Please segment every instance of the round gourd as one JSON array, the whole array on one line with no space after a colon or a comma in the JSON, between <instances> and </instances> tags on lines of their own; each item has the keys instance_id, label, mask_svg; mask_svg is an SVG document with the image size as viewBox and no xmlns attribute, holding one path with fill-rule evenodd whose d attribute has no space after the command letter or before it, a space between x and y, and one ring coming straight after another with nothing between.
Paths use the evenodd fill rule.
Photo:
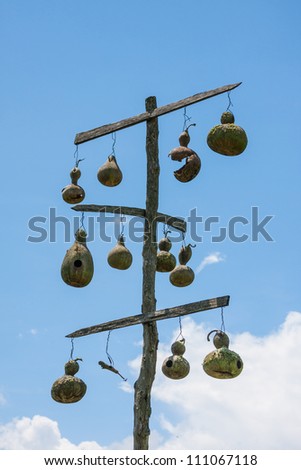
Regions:
<instances>
[{"instance_id":1,"label":"round gourd","mask_svg":"<svg viewBox=\"0 0 301 470\"><path fill-rule=\"evenodd\" d=\"M156 270L159 272L170 272L175 268L176 264L176 260L175 256L171 253L167 251L161 251L157 253L156 266Z\"/></svg>"},{"instance_id":2,"label":"round gourd","mask_svg":"<svg viewBox=\"0 0 301 470\"><path fill-rule=\"evenodd\" d=\"M170 274L169 279L171 283L172 284L177 287L185 287L189 285L193 282L195 276L193 270L189 267L185 265L181 265L176 266Z\"/></svg>"},{"instance_id":3,"label":"round gourd","mask_svg":"<svg viewBox=\"0 0 301 470\"><path fill-rule=\"evenodd\" d=\"M175 355L168 357L163 363L162 367L162 371L165 376L171 379L175 379L176 380L185 378L189 373L190 369L190 366L188 361L181 355Z\"/></svg>"},{"instance_id":4,"label":"round gourd","mask_svg":"<svg viewBox=\"0 0 301 470\"><path fill-rule=\"evenodd\" d=\"M237 377L242 371L243 367L243 362L239 355L233 351L230 350L226 347L222 347L209 353L205 358L203 362L203 368L206 374L212 377L220 379L228 379Z\"/></svg>"},{"instance_id":5,"label":"round gourd","mask_svg":"<svg viewBox=\"0 0 301 470\"><path fill-rule=\"evenodd\" d=\"M82 399L86 392L87 388L86 384L79 378L73 376L79 370L79 366L76 360L69 360L65 365L65 374L54 382L51 389L51 395L52 399L60 403L73 403L77 402Z\"/></svg>"},{"instance_id":6,"label":"round gourd","mask_svg":"<svg viewBox=\"0 0 301 470\"><path fill-rule=\"evenodd\" d=\"M61 268L61 276L64 282L69 285L75 287L86 287L91 281L93 276L94 270L93 258L86 244L86 234L83 229L79 229L75 235L76 239L72 246L66 253Z\"/></svg>"},{"instance_id":7,"label":"round gourd","mask_svg":"<svg viewBox=\"0 0 301 470\"><path fill-rule=\"evenodd\" d=\"M234 123L234 118L233 114L229 111L226 112L221 115L221 124L214 127L209 131L207 138L207 143L210 148L214 151L220 154L228 156L236 156L241 154L245 149L247 145L248 141L246 133L244 129Z\"/></svg>"}]
</instances>

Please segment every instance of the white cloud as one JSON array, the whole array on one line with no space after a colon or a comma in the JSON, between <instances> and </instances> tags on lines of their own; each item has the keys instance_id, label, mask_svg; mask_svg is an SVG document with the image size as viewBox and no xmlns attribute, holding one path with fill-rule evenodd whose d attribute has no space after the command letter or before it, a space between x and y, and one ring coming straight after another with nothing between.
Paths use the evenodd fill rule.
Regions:
<instances>
[{"instance_id":1,"label":"white cloud","mask_svg":"<svg viewBox=\"0 0 301 470\"><path fill-rule=\"evenodd\" d=\"M95 442L83 442L78 445L74 445L67 439L62 437L58 427L58 423L44 416L35 415L33 418L26 417L16 418L6 424L0 426L0 450L35 450L39 449L46 450L75 450L75 449L79 450L83 449L90 450L104 449L100 445Z\"/></svg>"},{"instance_id":2,"label":"white cloud","mask_svg":"<svg viewBox=\"0 0 301 470\"><path fill-rule=\"evenodd\" d=\"M219 252L214 252L205 257L200 264L196 267L195 272L197 274L203 270L207 265L213 264L221 262L225 260L225 257Z\"/></svg>"},{"instance_id":3,"label":"white cloud","mask_svg":"<svg viewBox=\"0 0 301 470\"><path fill-rule=\"evenodd\" d=\"M299 354L299 346L301 334L301 314L297 312L290 312L280 329L263 338L256 337L247 332L234 336L230 334L230 348L240 354L244 362L244 369L238 378L227 380L212 379L203 372L202 361L206 354L214 348L213 344L207 342L204 326L198 325L191 319L183 320L183 331L186 341L186 358L190 363L191 371L185 380L172 381L163 376L160 370L167 351L164 345L160 348L158 360L158 371L153 391L153 399L162 402L167 406L161 418L161 427L170 434L158 448L163 449L300 449L301 417L300 399L301 393L301 368Z\"/></svg>"}]
</instances>

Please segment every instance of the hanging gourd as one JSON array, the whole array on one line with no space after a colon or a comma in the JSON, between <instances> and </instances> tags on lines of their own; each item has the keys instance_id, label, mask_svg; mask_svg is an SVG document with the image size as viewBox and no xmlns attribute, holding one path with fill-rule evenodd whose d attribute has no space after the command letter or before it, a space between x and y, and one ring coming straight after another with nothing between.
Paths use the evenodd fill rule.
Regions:
<instances>
[{"instance_id":1,"label":"hanging gourd","mask_svg":"<svg viewBox=\"0 0 301 470\"><path fill-rule=\"evenodd\" d=\"M65 374L54 382L51 389L51 397L56 401L60 403L73 403L77 402L82 399L86 392L87 388L86 384L80 378L73 376L79 371L79 365L77 361L82 360L78 358L74 360L69 360L65 365Z\"/></svg>"},{"instance_id":2,"label":"hanging gourd","mask_svg":"<svg viewBox=\"0 0 301 470\"><path fill-rule=\"evenodd\" d=\"M81 171L78 167L74 167L71 171L70 174L71 180L71 184L67 185L66 187L62 189L62 196L65 202L69 203L70 204L74 204L79 203L83 201L85 197L85 192L83 188L77 184L79 179L81 175Z\"/></svg>"},{"instance_id":3,"label":"hanging gourd","mask_svg":"<svg viewBox=\"0 0 301 470\"><path fill-rule=\"evenodd\" d=\"M106 162L99 168L97 175L99 182L106 186L111 187L113 187L119 185L122 180L123 176L121 171L117 163L116 157L112 153L108 158Z\"/></svg>"},{"instance_id":4,"label":"hanging gourd","mask_svg":"<svg viewBox=\"0 0 301 470\"><path fill-rule=\"evenodd\" d=\"M221 114L221 124L214 127L209 131L207 138L207 144L213 151L223 155L230 156L236 156L242 153L245 149L247 145L248 141L246 133L244 129L234 123L235 119L233 114L231 111L227 111Z\"/></svg>"},{"instance_id":5,"label":"hanging gourd","mask_svg":"<svg viewBox=\"0 0 301 470\"><path fill-rule=\"evenodd\" d=\"M159 272L169 272L173 270L175 268L176 264L176 259L175 257L170 251L172 244L170 240L167 236L167 232L166 231L165 237L160 240L158 246L160 251L157 254L157 259L156 270Z\"/></svg>"},{"instance_id":6,"label":"hanging gourd","mask_svg":"<svg viewBox=\"0 0 301 470\"><path fill-rule=\"evenodd\" d=\"M175 379L176 380L185 378L189 374L190 368L189 362L183 357L186 349L185 346L185 340L183 339L173 343L171 347L172 356L165 359L162 366L162 371L165 376L171 379Z\"/></svg>"},{"instance_id":7,"label":"hanging gourd","mask_svg":"<svg viewBox=\"0 0 301 470\"><path fill-rule=\"evenodd\" d=\"M108 254L107 260L109 265L113 268L121 270L125 270L129 268L131 266L132 262L132 255L130 251L125 247L124 236L120 235L118 239L117 243L115 246Z\"/></svg>"},{"instance_id":8,"label":"hanging gourd","mask_svg":"<svg viewBox=\"0 0 301 470\"><path fill-rule=\"evenodd\" d=\"M203 362L203 369L205 373L212 377L220 379L228 379L237 377L242 371L243 367L243 362L240 356L235 352L228 349L229 343L229 339L227 335L223 332L219 330L214 330L209 333L207 337L208 341L210 341L209 337L212 332L216 332L213 341L214 344L217 349L213 351L206 355Z\"/></svg>"},{"instance_id":9,"label":"hanging gourd","mask_svg":"<svg viewBox=\"0 0 301 470\"><path fill-rule=\"evenodd\" d=\"M61 268L61 276L65 283L74 287L84 287L88 285L92 279L94 270L93 258L86 244L86 239L87 235L84 229L80 228L75 235L76 240L70 249L66 253Z\"/></svg>"},{"instance_id":10,"label":"hanging gourd","mask_svg":"<svg viewBox=\"0 0 301 470\"><path fill-rule=\"evenodd\" d=\"M178 257L180 264L173 269L170 274L169 279L172 284L177 287L185 287L189 285L193 282L195 275L193 270L185 264L190 260L192 253L191 246L193 245L189 245L181 247Z\"/></svg>"},{"instance_id":11,"label":"hanging gourd","mask_svg":"<svg viewBox=\"0 0 301 470\"><path fill-rule=\"evenodd\" d=\"M186 160L184 166L178 170L174 171L174 175L178 181L183 182L188 182L195 178L199 172L201 167L201 161L199 157L194 150L187 147L190 141L190 136L188 131L189 127L196 124L191 124L180 134L179 139L180 146L175 148L170 151L169 155L171 159L177 161L181 161L185 158Z\"/></svg>"}]
</instances>

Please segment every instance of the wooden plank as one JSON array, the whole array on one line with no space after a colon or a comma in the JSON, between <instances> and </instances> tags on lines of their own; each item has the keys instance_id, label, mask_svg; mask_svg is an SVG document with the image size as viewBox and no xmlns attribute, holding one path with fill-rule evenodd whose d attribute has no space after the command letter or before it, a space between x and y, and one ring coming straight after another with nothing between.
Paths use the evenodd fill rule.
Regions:
<instances>
[{"instance_id":1,"label":"wooden plank","mask_svg":"<svg viewBox=\"0 0 301 470\"><path fill-rule=\"evenodd\" d=\"M77 145L98 138L143 122L155 117L157 117L191 105L226 92L228 92L239 86L241 82L224 86L208 91L199 93L187 98L157 108L151 112L146 112L111 124L107 124L93 129L76 134L74 142Z\"/></svg>"},{"instance_id":2,"label":"wooden plank","mask_svg":"<svg viewBox=\"0 0 301 470\"><path fill-rule=\"evenodd\" d=\"M124 206L102 205L91 204L87 205L83 204L79 204L72 207L73 210L81 212L105 212L124 215L135 216L144 218L146 217L146 213L145 209ZM182 232L186 232L186 224L185 220L165 214L157 212L155 219L155 222L159 222L164 223L169 226Z\"/></svg>"},{"instance_id":3,"label":"wooden plank","mask_svg":"<svg viewBox=\"0 0 301 470\"><path fill-rule=\"evenodd\" d=\"M163 320L196 313L222 307L229 306L230 296L223 296L215 298L199 301L175 307L159 310L148 314L147 319L141 314L122 318L93 326L81 329L67 335L65 337L72 338L86 336L92 334L113 330L145 323L146 322Z\"/></svg>"}]
</instances>

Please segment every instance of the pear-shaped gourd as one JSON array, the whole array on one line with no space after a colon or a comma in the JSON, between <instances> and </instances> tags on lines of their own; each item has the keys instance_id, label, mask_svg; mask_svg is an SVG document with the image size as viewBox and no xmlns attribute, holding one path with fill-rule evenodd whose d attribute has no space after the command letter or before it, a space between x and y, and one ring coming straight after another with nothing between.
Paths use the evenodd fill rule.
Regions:
<instances>
[{"instance_id":1,"label":"pear-shaped gourd","mask_svg":"<svg viewBox=\"0 0 301 470\"><path fill-rule=\"evenodd\" d=\"M190 252L191 248L190 244L189 247L182 247L179 253L179 262L180 264L176 266L170 274L169 279L172 284L177 287L185 287L189 285L193 282L195 276L194 272L190 267L186 265L191 256Z\"/></svg>"},{"instance_id":2,"label":"pear-shaped gourd","mask_svg":"<svg viewBox=\"0 0 301 470\"><path fill-rule=\"evenodd\" d=\"M122 180L123 176L121 171L117 163L116 157L114 155L110 155L107 160L99 169L97 175L99 182L106 186L111 187L117 186Z\"/></svg>"},{"instance_id":3,"label":"pear-shaped gourd","mask_svg":"<svg viewBox=\"0 0 301 470\"><path fill-rule=\"evenodd\" d=\"M228 156L236 156L242 153L245 149L247 145L248 141L246 133L244 129L234 123L234 116L232 112L226 110L221 116L221 124L214 127L209 131L207 138L207 143L210 148L214 151L220 154Z\"/></svg>"},{"instance_id":4,"label":"pear-shaped gourd","mask_svg":"<svg viewBox=\"0 0 301 470\"><path fill-rule=\"evenodd\" d=\"M73 376L79 371L79 366L77 361L81 359L69 360L65 365L65 374L54 382L51 389L51 397L56 401L60 403L73 403L77 402L82 399L86 392L87 388L86 384L81 379Z\"/></svg>"},{"instance_id":5,"label":"pear-shaped gourd","mask_svg":"<svg viewBox=\"0 0 301 470\"><path fill-rule=\"evenodd\" d=\"M163 374L169 378L177 380L185 378L188 374L190 370L190 366L189 363L183 356L186 350L185 345L185 339L178 341L174 342L171 347L172 355L164 360L162 367Z\"/></svg>"},{"instance_id":6,"label":"pear-shaped gourd","mask_svg":"<svg viewBox=\"0 0 301 470\"><path fill-rule=\"evenodd\" d=\"M158 245L160 250L157 254L157 259L156 270L159 272L169 272L173 270L175 268L176 264L176 259L172 253L170 253L171 246L172 246L171 242L167 236L160 240Z\"/></svg>"},{"instance_id":7,"label":"pear-shaped gourd","mask_svg":"<svg viewBox=\"0 0 301 470\"><path fill-rule=\"evenodd\" d=\"M132 262L132 255L130 251L125 247L125 244L123 235L120 235L120 236L115 247L109 252L107 259L109 265L113 268L121 270L125 270L129 268L131 266Z\"/></svg>"},{"instance_id":8,"label":"pear-shaped gourd","mask_svg":"<svg viewBox=\"0 0 301 470\"><path fill-rule=\"evenodd\" d=\"M88 285L92 279L94 270L93 258L86 244L86 240L87 234L83 229L79 229L75 235L76 239L72 247L67 252L64 258L61 268L61 276L65 283L74 287L84 287Z\"/></svg>"},{"instance_id":9,"label":"pear-shaped gourd","mask_svg":"<svg viewBox=\"0 0 301 470\"><path fill-rule=\"evenodd\" d=\"M216 333L213 340L214 344L217 349L207 354L203 362L203 369L207 375L215 378L222 379L228 379L237 377L242 371L243 367L243 362L240 356L235 352L228 349L229 343L229 337L223 332L219 330L214 330L207 335L208 342L211 333L215 331Z\"/></svg>"},{"instance_id":10,"label":"pear-shaped gourd","mask_svg":"<svg viewBox=\"0 0 301 470\"><path fill-rule=\"evenodd\" d=\"M85 197L85 192L83 188L77 184L78 180L81 176L81 172L79 168L75 167L71 170L70 174L71 180L71 184L62 189L62 196L65 202L69 203L70 204L74 204L82 202Z\"/></svg>"}]
</instances>

